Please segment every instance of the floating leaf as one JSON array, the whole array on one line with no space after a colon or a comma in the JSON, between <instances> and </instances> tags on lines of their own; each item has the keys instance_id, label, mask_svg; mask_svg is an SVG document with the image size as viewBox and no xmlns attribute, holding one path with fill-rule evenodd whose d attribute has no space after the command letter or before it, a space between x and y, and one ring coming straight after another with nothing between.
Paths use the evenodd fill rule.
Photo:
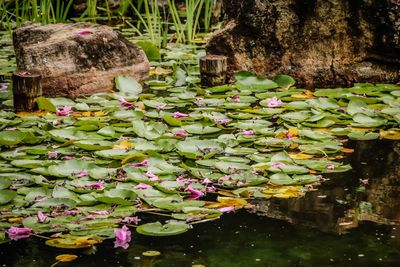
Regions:
<instances>
[{"instance_id":1,"label":"floating leaf","mask_svg":"<svg viewBox=\"0 0 400 267\"><path fill-rule=\"evenodd\" d=\"M117 89L126 96L130 96L131 97L136 96L142 92L142 87L133 77L125 76L117 76L115 79L115 84Z\"/></svg>"},{"instance_id":2,"label":"floating leaf","mask_svg":"<svg viewBox=\"0 0 400 267\"><path fill-rule=\"evenodd\" d=\"M161 252L157 251L146 251L142 253L143 256L150 257L155 257L161 255Z\"/></svg>"},{"instance_id":3,"label":"floating leaf","mask_svg":"<svg viewBox=\"0 0 400 267\"><path fill-rule=\"evenodd\" d=\"M45 242L48 246L59 248L70 249L75 249L88 248L93 246L102 242L102 241L103 240L96 236L76 236L65 234L67 235L63 235L59 238L56 238L50 239Z\"/></svg>"},{"instance_id":4,"label":"floating leaf","mask_svg":"<svg viewBox=\"0 0 400 267\"><path fill-rule=\"evenodd\" d=\"M0 205L2 205L6 204L10 202L17 196L17 192L10 190L0 190Z\"/></svg>"},{"instance_id":5,"label":"floating leaf","mask_svg":"<svg viewBox=\"0 0 400 267\"><path fill-rule=\"evenodd\" d=\"M73 254L61 254L57 256L56 257L55 259L60 262L69 262L73 261L78 258L78 256Z\"/></svg>"},{"instance_id":6,"label":"floating leaf","mask_svg":"<svg viewBox=\"0 0 400 267\"><path fill-rule=\"evenodd\" d=\"M151 223L143 224L136 228L137 232L144 235L153 236L169 236L181 234L185 232L189 229L189 225L179 222L172 222L165 224L164 225L159 222L154 222L156 223Z\"/></svg>"},{"instance_id":7,"label":"floating leaf","mask_svg":"<svg viewBox=\"0 0 400 267\"><path fill-rule=\"evenodd\" d=\"M18 144L22 142L26 136L26 134L20 131L16 130L12 131L0 131L0 145L7 146L17 145Z\"/></svg>"}]
</instances>

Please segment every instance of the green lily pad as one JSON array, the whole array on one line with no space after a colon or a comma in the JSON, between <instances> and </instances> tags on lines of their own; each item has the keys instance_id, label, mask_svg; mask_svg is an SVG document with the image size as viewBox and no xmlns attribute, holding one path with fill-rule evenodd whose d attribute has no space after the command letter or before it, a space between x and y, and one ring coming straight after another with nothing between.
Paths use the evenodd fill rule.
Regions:
<instances>
[{"instance_id":1,"label":"green lily pad","mask_svg":"<svg viewBox=\"0 0 400 267\"><path fill-rule=\"evenodd\" d=\"M139 234L151 236L169 236L178 235L188 231L189 227L187 224L179 222L172 222L165 224L164 225L159 222L154 222L156 223L149 223L141 225L140 226L136 228L136 230Z\"/></svg>"},{"instance_id":2,"label":"green lily pad","mask_svg":"<svg viewBox=\"0 0 400 267\"><path fill-rule=\"evenodd\" d=\"M26 134L21 132L22 131L15 130L13 131L0 131L0 145L7 146L11 146L16 145L22 142L26 136Z\"/></svg>"},{"instance_id":3,"label":"green lily pad","mask_svg":"<svg viewBox=\"0 0 400 267\"><path fill-rule=\"evenodd\" d=\"M6 204L10 202L17 196L17 192L11 190L3 189L4 190L0 190L0 205L2 205Z\"/></svg>"}]
</instances>

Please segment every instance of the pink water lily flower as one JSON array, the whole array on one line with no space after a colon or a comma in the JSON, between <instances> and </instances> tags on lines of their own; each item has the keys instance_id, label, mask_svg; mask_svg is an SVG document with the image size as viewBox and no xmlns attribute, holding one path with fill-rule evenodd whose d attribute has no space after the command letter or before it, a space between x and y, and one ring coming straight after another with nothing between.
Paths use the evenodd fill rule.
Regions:
<instances>
[{"instance_id":1,"label":"pink water lily flower","mask_svg":"<svg viewBox=\"0 0 400 267\"><path fill-rule=\"evenodd\" d=\"M94 32L90 29L81 29L83 30L79 30L75 33L78 35L82 36L91 34Z\"/></svg>"},{"instance_id":2,"label":"pink water lily flower","mask_svg":"<svg viewBox=\"0 0 400 267\"><path fill-rule=\"evenodd\" d=\"M190 187L189 188L188 186L187 191L191 193L190 197L189 198L194 200L197 199L198 199L204 196L205 194L202 192L198 190L194 189Z\"/></svg>"},{"instance_id":3,"label":"pink water lily flower","mask_svg":"<svg viewBox=\"0 0 400 267\"><path fill-rule=\"evenodd\" d=\"M186 137L188 135L187 131L183 129L180 129L174 133L174 136L179 137Z\"/></svg>"},{"instance_id":4,"label":"pink water lily flower","mask_svg":"<svg viewBox=\"0 0 400 267\"><path fill-rule=\"evenodd\" d=\"M242 134L248 136L255 135L256 133L256 131L252 130L244 130L240 132Z\"/></svg>"},{"instance_id":5,"label":"pink water lily flower","mask_svg":"<svg viewBox=\"0 0 400 267\"><path fill-rule=\"evenodd\" d=\"M96 215L108 215L109 213L108 211L104 210L101 210L97 211L89 211L89 214Z\"/></svg>"},{"instance_id":6,"label":"pink water lily flower","mask_svg":"<svg viewBox=\"0 0 400 267\"><path fill-rule=\"evenodd\" d=\"M198 179L186 178L185 178L182 176L178 176L176 179L177 182L182 182L186 184L189 184L194 182L198 182Z\"/></svg>"},{"instance_id":7,"label":"pink water lily flower","mask_svg":"<svg viewBox=\"0 0 400 267\"><path fill-rule=\"evenodd\" d=\"M216 124L225 125L229 123L230 121L230 119L226 118L222 119L214 119L214 121Z\"/></svg>"},{"instance_id":8,"label":"pink water lily flower","mask_svg":"<svg viewBox=\"0 0 400 267\"><path fill-rule=\"evenodd\" d=\"M214 192L218 189L214 186L207 186L206 188L206 192Z\"/></svg>"},{"instance_id":9,"label":"pink water lily flower","mask_svg":"<svg viewBox=\"0 0 400 267\"><path fill-rule=\"evenodd\" d=\"M39 223L43 223L47 220L48 216L46 216L43 212L39 211L36 216L37 219Z\"/></svg>"},{"instance_id":10,"label":"pink water lily flower","mask_svg":"<svg viewBox=\"0 0 400 267\"><path fill-rule=\"evenodd\" d=\"M118 98L118 99L120 102L121 107L130 108L131 108L135 105L133 103L126 100L121 96L119 97Z\"/></svg>"},{"instance_id":11,"label":"pink water lily flower","mask_svg":"<svg viewBox=\"0 0 400 267\"><path fill-rule=\"evenodd\" d=\"M202 184L208 184L212 183L212 180L209 178L208 177L204 178L204 180L202 182Z\"/></svg>"},{"instance_id":12,"label":"pink water lily flower","mask_svg":"<svg viewBox=\"0 0 400 267\"><path fill-rule=\"evenodd\" d=\"M159 177L151 172L152 171L148 171L147 170L146 175L149 179L151 181L158 181L159 179Z\"/></svg>"},{"instance_id":13,"label":"pink water lily flower","mask_svg":"<svg viewBox=\"0 0 400 267\"><path fill-rule=\"evenodd\" d=\"M329 164L326 166L327 170L334 170L335 168L336 167L332 164Z\"/></svg>"},{"instance_id":14,"label":"pink water lily flower","mask_svg":"<svg viewBox=\"0 0 400 267\"><path fill-rule=\"evenodd\" d=\"M105 185L105 181L101 180L99 181L98 182L86 185L85 188L90 189L99 190L103 190Z\"/></svg>"},{"instance_id":15,"label":"pink water lily flower","mask_svg":"<svg viewBox=\"0 0 400 267\"><path fill-rule=\"evenodd\" d=\"M64 213L66 215L70 215L74 216L80 213L80 211L78 210L65 210Z\"/></svg>"},{"instance_id":16,"label":"pink water lily flower","mask_svg":"<svg viewBox=\"0 0 400 267\"><path fill-rule=\"evenodd\" d=\"M240 103L240 96L239 95L235 95L231 97L232 102L238 103L239 101Z\"/></svg>"},{"instance_id":17,"label":"pink water lily flower","mask_svg":"<svg viewBox=\"0 0 400 267\"><path fill-rule=\"evenodd\" d=\"M274 108L279 107L283 104L281 100L276 97L271 97L273 98L267 99L267 106L271 108Z\"/></svg>"},{"instance_id":18,"label":"pink water lily flower","mask_svg":"<svg viewBox=\"0 0 400 267\"><path fill-rule=\"evenodd\" d=\"M144 183L140 183L133 188L135 189L145 189L143 190L150 188L151 188L151 186Z\"/></svg>"},{"instance_id":19,"label":"pink water lily flower","mask_svg":"<svg viewBox=\"0 0 400 267\"><path fill-rule=\"evenodd\" d=\"M158 104L157 103L156 108L158 111L165 109L167 106L167 104L165 103L160 103L162 104Z\"/></svg>"},{"instance_id":20,"label":"pink water lily flower","mask_svg":"<svg viewBox=\"0 0 400 267\"><path fill-rule=\"evenodd\" d=\"M364 184L362 185L367 185L369 183L369 179L359 179L360 183Z\"/></svg>"},{"instance_id":21,"label":"pink water lily flower","mask_svg":"<svg viewBox=\"0 0 400 267\"><path fill-rule=\"evenodd\" d=\"M150 160L146 159L141 162L137 163L133 163L129 164L129 166L138 167L147 167L149 162L149 161Z\"/></svg>"},{"instance_id":22,"label":"pink water lily flower","mask_svg":"<svg viewBox=\"0 0 400 267\"><path fill-rule=\"evenodd\" d=\"M29 228L25 228L11 227L5 232L8 234L9 238L13 240L17 240L27 238L32 234L32 230Z\"/></svg>"},{"instance_id":23,"label":"pink water lily flower","mask_svg":"<svg viewBox=\"0 0 400 267\"><path fill-rule=\"evenodd\" d=\"M233 206L227 206L229 207L225 207L218 209L219 211L225 213L229 213L235 211L235 207Z\"/></svg>"},{"instance_id":24,"label":"pink water lily flower","mask_svg":"<svg viewBox=\"0 0 400 267\"><path fill-rule=\"evenodd\" d=\"M276 162L272 164L271 167L274 168L279 168L277 169L284 167L285 165L285 164L280 162Z\"/></svg>"},{"instance_id":25,"label":"pink water lily flower","mask_svg":"<svg viewBox=\"0 0 400 267\"><path fill-rule=\"evenodd\" d=\"M80 173L76 174L76 177L80 178L83 177L87 176L90 174L86 171L81 171L83 172L78 172Z\"/></svg>"},{"instance_id":26,"label":"pink water lily flower","mask_svg":"<svg viewBox=\"0 0 400 267\"><path fill-rule=\"evenodd\" d=\"M59 116L68 116L72 110L73 109L69 106L65 106L62 108L60 108L56 110L56 115Z\"/></svg>"},{"instance_id":27,"label":"pink water lily flower","mask_svg":"<svg viewBox=\"0 0 400 267\"><path fill-rule=\"evenodd\" d=\"M56 159L58 156L58 152L56 151L49 151L47 155L48 157L48 158L52 159Z\"/></svg>"},{"instance_id":28,"label":"pink water lily flower","mask_svg":"<svg viewBox=\"0 0 400 267\"><path fill-rule=\"evenodd\" d=\"M189 114L187 114L179 112L175 112L174 111L173 116L175 119L185 118L189 117Z\"/></svg>"},{"instance_id":29,"label":"pink water lily flower","mask_svg":"<svg viewBox=\"0 0 400 267\"><path fill-rule=\"evenodd\" d=\"M114 248L121 247L126 250L129 246L129 242L131 241L131 233L128 228L124 225L121 230L118 228L114 229L114 231L116 239L114 242Z\"/></svg>"},{"instance_id":30,"label":"pink water lily flower","mask_svg":"<svg viewBox=\"0 0 400 267\"><path fill-rule=\"evenodd\" d=\"M137 225L139 223L140 219L136 216L132 217L126 217L121 221L126 223L129 224L133 224Z\"/></svg>"}]
</instances>

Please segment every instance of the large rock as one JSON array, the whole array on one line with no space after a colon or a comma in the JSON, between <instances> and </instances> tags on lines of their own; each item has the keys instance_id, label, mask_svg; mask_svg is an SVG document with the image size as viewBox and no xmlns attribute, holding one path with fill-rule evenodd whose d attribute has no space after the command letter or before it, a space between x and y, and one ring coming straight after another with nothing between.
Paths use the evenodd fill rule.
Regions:
<instances>
[{"instance_id":1,"label":"large rock","mask_svg":"<svg viewBox=\"0 0 400 267\"><path fill-rule=\"evenodd\" d=\"M100 92L106 92L114 89L114 78L118 75L131 76L140 81L146 78L149 70L149 63L144 53L140 48L123 37L120 33L113 30L109 27L84 23L75 24L59 24L51 25L27 24L14 31L13 40L16 56L18 69L39 72L43 78L43 94L47 96L64 96L74 98Z\"/></svg>"},{"instance_id":2,"label":"large rock","mask_svg":"<svg viewBox=\"0 0 400 267\"><path fill-rule=\"evenodd\" d=\"M343 86L350 85L355 82L399 82L400 73L400 0L254 0L224 0L225 23L221 30L214 34L207 47L209 53L224 55L228 57L230 70L248 70L264 75L271 76L282 73L294 76L300 85L309 87L324 86Z\"/></svg>"}]
</instances>

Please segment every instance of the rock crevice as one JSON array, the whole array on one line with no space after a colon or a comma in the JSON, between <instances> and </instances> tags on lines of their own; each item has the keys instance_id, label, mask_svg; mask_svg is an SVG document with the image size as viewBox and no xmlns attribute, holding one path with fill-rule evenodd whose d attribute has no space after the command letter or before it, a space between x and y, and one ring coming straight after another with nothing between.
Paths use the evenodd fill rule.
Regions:
<instances>
[{"instance_id":1,"label":"rock crevice","mask_svg":"<svg viewBox=\"0 0 400 267\"><path fill-rule=\"evenodd\" d=\"M249 70L261 75L271 76L284 73L294 76L301 86L312 87L349 86L355 82L388 82L395 83L399 81L400 73L400 2L396 0L359 0L355 1L345 0L236 0L232 1L224 0L225 21L223 28L214 34L207 46L208 53L224 55L228 57L229 67L231 72L238 70Z\"/></svg>"}]
</instances>

